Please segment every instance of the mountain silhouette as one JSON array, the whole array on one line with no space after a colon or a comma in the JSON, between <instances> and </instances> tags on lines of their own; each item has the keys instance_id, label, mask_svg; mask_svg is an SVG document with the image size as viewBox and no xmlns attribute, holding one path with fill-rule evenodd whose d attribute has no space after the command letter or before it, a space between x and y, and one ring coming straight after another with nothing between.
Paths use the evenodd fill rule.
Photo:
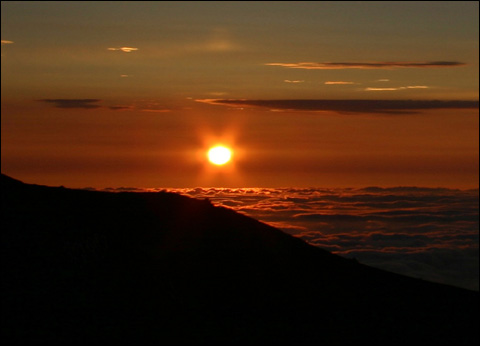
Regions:
<instances>
[{"instance_id":1,"label":"mountain silhouette","mask_svg":"<svg viewBox=\"0 0 480 346\"><path fill-rule=\"evenodd\" d=\"M2 174L2 340L8 344L149 345L450 345L478 344L478 292L414 279L372 268L312 246L275 228L225 208L213 206L208 200L198 200L172 193L101 192L26 184Z\"/></svg>"}]
</instances>

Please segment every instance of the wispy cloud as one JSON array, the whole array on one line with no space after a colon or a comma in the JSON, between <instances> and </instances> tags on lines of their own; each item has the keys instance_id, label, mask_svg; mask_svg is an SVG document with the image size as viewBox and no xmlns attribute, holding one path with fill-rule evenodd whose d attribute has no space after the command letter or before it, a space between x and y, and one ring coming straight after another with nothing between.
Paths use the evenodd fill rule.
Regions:
<instances>
[{"instance_id":1,"label":"wispy cloud","mask_svg":"<svg viewBox=\"0 0 480 346\"><path fill-rule=\"evenodd\" d=\"M94 109L102 107L102 106L95 104L101 101L100 99L42 99L38 101L49 103L52 104L57 108L70 108L75 109L73 108L84 109Z\"/></svg>"},{"instance_id":2,"label":"wispy cloud","mask_svg":"<svg viewBox=\"0 0 480 346\"><path fill-rule=\"evenodd\" d=\"M363 90L368 91L394 91L399 90L399 88L391 87L382 88L374 87L368 87Z\"/></svg>"},{"instance_id":3,"label":"wispy cloud","mask_svg":"<svg viewBox=\"0 0 480 346\"><path fill-rule=\"evenodd\" d=\"M478 109L479 105L479 101L464 101L460 100L454 101L422 100L359 100L355 99L339 100L320 100L316 99L310 100L259 100L237 99L201 99L195 101L216 105L220 105L236 107L255 107L279 110L308 111L330 111L344 113L374 113L397 114L407 114L418 113L423 110L436 109Z\"/></svg>"},{"instance_id":4,"label":"wispy cloud","mask_svg":"<svg viewBox=\"0 0 480 346\"><path fill-rule=\"evenodd\" d=\"M416 89L427 89L430 87L422 85L417 85L419 86L414 86L396 87L388 87L384 88L376 87L368 87L363 90L367 91L395 91L399 90Z\"/></svg>"},{"instance_id":5,"label":"wispy cloud","mask_svg":"<svg viewBox=\"0 0 480 346\"><path fill-rule=\"evenodd\" d=\"M327 81L323 84L328 85L349 85L356 84L356 83L348 81Z\"/></svg>"},{"instance_id":6,"label":"wispy cloud","mask_svg":"<svg viewBox=\"0 0 480 346\"><path fill-rule=\"evenodd\" d=\"M386 69L409 68L442 68L463 66L467 64L454 61L434 61L432 62L309 62L287 63L277 62L279 63L267 63L264 65L300 69L315 69L320 70L343 69Z\"/></svg>"},{"instance_id":7,"label":"wispy cloud","mask_svg":"<svg viewBox=\"0 0 480 346\"><path fill-rule=\"evenodd\" d=\"M410 89L425 89L430 88L429 86L421 85L416 85L412 86L407 86L403 88Z\"/></svg>"},{"instance_id":8,"label":"wispy cloud","mask_svg":"<svg viewBox=\"0 0 480 346\"><path fill-rule=\"evenodd\" d=\"M8 40L1 40L1 44L4 45L8 44L12 44L15 42Z\"/></svg>"},{"instance_id":9,"label":"wispy cloud","mask_svg":"<svg viewBox=\"0 0 480 346\"><path fill-rule=\"evenodd\" d=\"M113 47L111 48L107 48L107 50L112 51L120 51L124 52L129 53L133 51L137 51L140 49L133 47Z\"/></svg>"},{"instance_id":10,"label":"wispy cloud","mask_svg":"<svg viewBox=\"0 0 480 346\"><path fill-rule=\"evenodd\" d=\"M283 81L286 83L302 83L305 81L303 80L289 80L287 79Z\"/></svg>"}]
</instances>

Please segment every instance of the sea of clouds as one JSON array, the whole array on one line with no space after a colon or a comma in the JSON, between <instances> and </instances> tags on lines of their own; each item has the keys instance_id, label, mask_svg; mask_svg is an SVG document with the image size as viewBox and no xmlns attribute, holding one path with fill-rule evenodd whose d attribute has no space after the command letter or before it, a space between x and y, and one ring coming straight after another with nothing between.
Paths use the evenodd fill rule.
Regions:
<instances>
[{"instance_id":1,"label":"sea of clouds","mask_svg":"<svg viewBox=\"0 0 480 346\"><path fill-rule=\"evenodd\" d=\"M196 198L209 199L214 205L227 207L278 228L311 244L344 257L353 258L364 264L413 277L452 285L479 291L479 190L458 190L439 188L400 187L390 188L368 187L361 189L283 188L187 188L166 190ZM160 189L134 189L138 191L160 191Z\"/></svg>"}]
</instances>

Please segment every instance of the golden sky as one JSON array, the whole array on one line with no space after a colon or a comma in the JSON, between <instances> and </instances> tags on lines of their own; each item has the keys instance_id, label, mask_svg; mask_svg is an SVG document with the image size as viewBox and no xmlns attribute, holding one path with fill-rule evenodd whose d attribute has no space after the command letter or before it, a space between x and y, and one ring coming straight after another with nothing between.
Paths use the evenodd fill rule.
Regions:
<instances>
[{"instance_id":1,"label":"golden sky","mask_svg":"<svg viewBox=\"0 0 480 346\"><path fill-rule=\"evenodd\" d=\"M416 186L467 188L478 187L479 144L478 101L478 2L262 2L116 2L55 2L1 1L2 67L2 172L27 182L72 187L117 187L121 186L162 187L226 186ZM213 166L205 157L209 147L219 143L232 147L233 159L225 166Z\"/></svg>"}]
</instances>

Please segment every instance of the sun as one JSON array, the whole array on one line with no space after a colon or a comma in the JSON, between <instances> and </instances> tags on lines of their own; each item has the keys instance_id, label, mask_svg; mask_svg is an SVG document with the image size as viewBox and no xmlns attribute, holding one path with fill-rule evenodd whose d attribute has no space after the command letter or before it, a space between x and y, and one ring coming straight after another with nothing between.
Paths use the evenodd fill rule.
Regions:
<instances>
[{"instance_id":1,"label":"sun","mask_svg":"<svg viewBox=\"0 0 480 346\"><path fill-rule=\"evenodd\" d=\"M216 165L223 165L227 163L231 160L232 154L232 150L222 145L218 145L209 149L207 155L210 162Z\"/></svg>"}]
</instances>

